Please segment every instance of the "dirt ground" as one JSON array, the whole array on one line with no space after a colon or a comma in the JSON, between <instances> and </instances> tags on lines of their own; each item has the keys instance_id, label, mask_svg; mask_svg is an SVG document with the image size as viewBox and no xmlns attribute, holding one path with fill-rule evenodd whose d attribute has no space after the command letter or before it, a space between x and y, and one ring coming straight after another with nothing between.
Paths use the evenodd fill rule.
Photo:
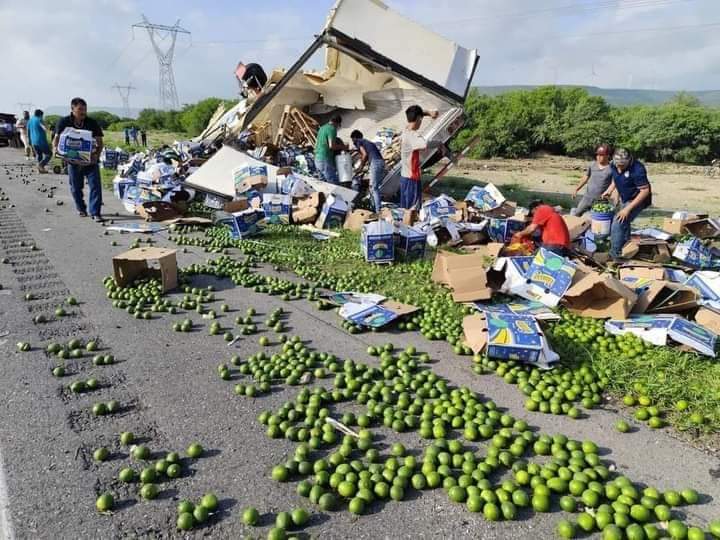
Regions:
<instances>
[{"instance_id":1,"label":"dirt ground","mask_svg":"<svg viewBox=\"0 0 720 540\"><path fill-rule=\"evenodd\" d=\"M583 160L553 156L512 160L498 158L487 160L464 159L449 174L447 181L459 190L474 181L490 182L500 188L508 199L516 200L522 204L524 198L540 196L569 208L572 204L571 196L588 162ZM720 211L720 178L712 178L705 175L705 167L662 163L645 163L653 191L653 209L644 216L646 222L656 223L675 210L697 211L717 215ZM437 189L442 192L442 181Z\"/></svg>"}]
</instances>

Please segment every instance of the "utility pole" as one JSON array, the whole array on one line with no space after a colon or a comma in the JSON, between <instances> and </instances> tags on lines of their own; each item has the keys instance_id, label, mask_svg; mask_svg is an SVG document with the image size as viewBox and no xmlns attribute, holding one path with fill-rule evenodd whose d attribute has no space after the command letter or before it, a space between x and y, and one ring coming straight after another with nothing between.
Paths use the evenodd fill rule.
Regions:
<instances>
[{"instance_id":1,"label":"utility pole","mask_svg":"<svg viewBox=\"0 0 720 540\"><path fill-rule=\"evenodd\" d=\"M174 25L170 26L150 23L144 15L142 22L132 25L132 28L142 28L146 29L158 60L159 68L159 103L162 110L179 109L179 101L176 89L172 65L176 41L178 33L190 35L189 31L179 26L179 18ZM170 40L163 49L161 41Z\"/></svg>"},{"instance_id":2,"label":"utility pole","mask_svg":"<svg viewBox=\"0 0 720 540\"><path fill-rule=\"evenodd\" d=\"M117 83L110 88L117 89L119 93L123 103L124 114L125 118L130 118L131 114L129 103L129 98L130 92L136 88L131 85L131 83L126 86L122 86Z\"/></svg>"}]
</instances>

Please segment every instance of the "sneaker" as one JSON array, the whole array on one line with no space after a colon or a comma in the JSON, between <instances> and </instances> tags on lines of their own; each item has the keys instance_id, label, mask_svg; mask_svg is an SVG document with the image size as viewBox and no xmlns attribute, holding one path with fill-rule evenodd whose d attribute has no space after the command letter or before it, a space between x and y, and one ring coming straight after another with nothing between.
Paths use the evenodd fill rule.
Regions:
<instances>
[{"instance_id":1,"label":"sneaker","mask_svg":"<svg viewBox=\"0 0 720 540\"><path fill-rule=\"evenodd\" d=\"M96 216L92 216L92 220L98 223L102 223L106 221L105 220L102 216L98 215L94 215Z\"/></svg>"},{"instance_id":2,"label":"sneaker","mask_svg":"<svg viewBox=\"0 0 720 540\"><path fill-rule=\"evenodd\" d=\"M88 216L89 215L85 212L79 212L78 215L83 218Z\"/></svg>"}]
</instances>

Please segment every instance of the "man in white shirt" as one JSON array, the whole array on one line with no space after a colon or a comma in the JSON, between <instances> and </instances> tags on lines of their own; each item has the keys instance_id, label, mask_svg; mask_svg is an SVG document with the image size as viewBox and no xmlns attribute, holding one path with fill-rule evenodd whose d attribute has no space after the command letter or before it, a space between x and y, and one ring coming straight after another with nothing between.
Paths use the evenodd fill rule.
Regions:
<instances>
[{"instance_id":1,"label":"man in white shirt","mask_svg":"<svg viewBox=\"0 0 720 540\"><path fill-rule=\"evenodd\" d=\"M407 209L419 209L421 204L421 171L420 154L424 149L441 146L441 143L426 140L418 132L424 117L428 116L434 119L438 117L438 111L425 112L419 105L413 105L406 110L407 126L401 137L401 162L400 207Z\"/></svg>"}]
</instances>

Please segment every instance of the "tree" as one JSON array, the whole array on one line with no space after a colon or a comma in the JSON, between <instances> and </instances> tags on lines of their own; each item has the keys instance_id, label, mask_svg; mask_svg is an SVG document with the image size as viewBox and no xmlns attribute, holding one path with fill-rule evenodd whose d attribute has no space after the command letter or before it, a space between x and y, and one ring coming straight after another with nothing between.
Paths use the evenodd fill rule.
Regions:
<instances>
[{"instance_id":1,"label":"tree","mask_svg":"<svg viewBox=\"0 0 720 540\"><path fill-rule=\"evenodd\" d=\"M106 111L94 111L88 114L88 116L96 120L102 129L106 129L109 125L119 121L120 117Z\"/></svg>"}]
</instances>

